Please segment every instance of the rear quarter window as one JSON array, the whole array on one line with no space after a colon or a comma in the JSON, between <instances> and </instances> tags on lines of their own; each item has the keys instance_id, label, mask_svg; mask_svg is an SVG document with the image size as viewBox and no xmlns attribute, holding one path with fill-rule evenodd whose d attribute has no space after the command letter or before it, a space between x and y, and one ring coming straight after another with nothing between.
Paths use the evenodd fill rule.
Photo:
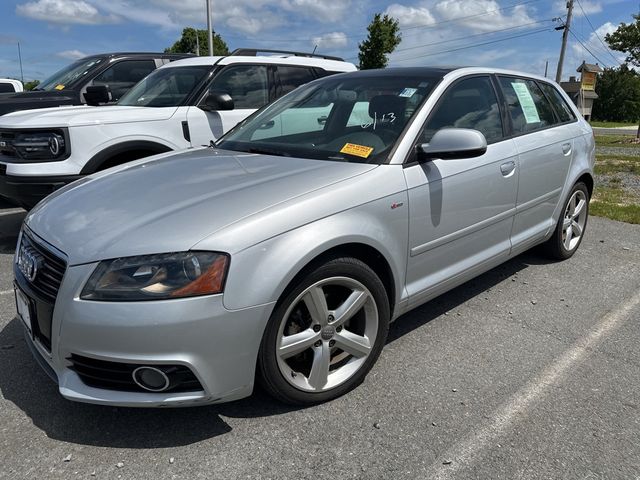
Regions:
<instances>
[{"instance_id":1,"label":"rear quarter window","mask_svg":"<svg viewBox=\"0 0 640 480\"><path fill-rule=\"evenodd\" d=\"M576 120L575 114L559 91L554 86L541 82L539 84L542 89L553 106L559 118L561 123L570 122Z\"/></svg>"}]
</instances>

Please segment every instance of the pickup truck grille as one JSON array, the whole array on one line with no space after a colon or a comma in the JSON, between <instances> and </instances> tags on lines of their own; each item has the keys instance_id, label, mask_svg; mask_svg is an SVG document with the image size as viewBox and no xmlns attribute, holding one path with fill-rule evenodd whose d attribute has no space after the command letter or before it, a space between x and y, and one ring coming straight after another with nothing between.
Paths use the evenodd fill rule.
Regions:
<instances>
[{"instance_id":1,"label":"pickup truck grille","mask_svg":"<svg viewBox=\"0 0 640 480\"><path fill-rule=\"evenodd\" d=\"M7 157L16 157L16 152L13 143L15 139L15 133L10 131L0 130L0 155Z\"/></svg>"}]
</instances>

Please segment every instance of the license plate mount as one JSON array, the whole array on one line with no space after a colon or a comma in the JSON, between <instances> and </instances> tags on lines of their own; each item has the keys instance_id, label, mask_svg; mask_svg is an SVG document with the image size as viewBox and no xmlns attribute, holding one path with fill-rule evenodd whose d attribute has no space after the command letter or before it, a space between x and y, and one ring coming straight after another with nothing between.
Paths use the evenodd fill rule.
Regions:
<instances>
[{"instance_id":1,"label":"license plate mount","mask_svg":"<svg viewBox=\"0 0 640 480\"><path fill-rule=\"evenodd\" d=\"M32 333L32 318L31 303L28 297L17 287L15 287L14 290L16 302L16 307L18 315L21 319L27 328L30 333Z\"/></svg>"}]
</instances>

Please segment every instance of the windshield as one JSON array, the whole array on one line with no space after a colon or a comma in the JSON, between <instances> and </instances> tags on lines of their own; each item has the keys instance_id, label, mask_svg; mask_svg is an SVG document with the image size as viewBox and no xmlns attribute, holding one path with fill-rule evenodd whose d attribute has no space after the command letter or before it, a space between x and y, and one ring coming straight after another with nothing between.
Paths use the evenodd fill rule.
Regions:
<instances>
[{"instance_id":1,"label":"windshield","mask_svg":"<svg viewBox=\"0 0 640 480\"><path fill-rule=\"evenodd\" d=\"M431 92L440 78L419 76L361 75L348 74L325 78L299 88L238 125L219 141L217 147L229 150L326 160L377 163L384 162L408 122Z\"/></svg>"},{"instance_id":2,"label":"windshield","mask_svg":"<svg viewBox=\"0 0 640 480\"><path fill-rule=\"evenodd\" d=\"M156 107L179 106L211 70L212 66L202 65L200 66L192 66L161 68L153 72L137 84L118 101L118 105Z\"/></svg>"},{"instance_id":3,"label":"windshield","mask_svg":"<svg viewBox=\"0 0 640 480\"><path fill-rule=\"evenodd\" d=\"M83 59L77 61L60 70L39 84L36 90L52 91L53 90L62 90L68 87L79 79L85 76L103 62L104 58L91 57Z\"/></svg>"}]
</instances>

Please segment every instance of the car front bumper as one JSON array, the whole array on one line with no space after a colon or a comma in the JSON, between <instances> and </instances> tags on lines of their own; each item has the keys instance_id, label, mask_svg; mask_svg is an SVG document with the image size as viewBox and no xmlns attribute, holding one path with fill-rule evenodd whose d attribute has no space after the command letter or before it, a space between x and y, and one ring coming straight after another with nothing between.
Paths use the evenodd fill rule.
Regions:
<instances>
[{"instance_id":1,"label":"car front bumper","mask_svg":"<svg viewBox=\"0 0 640 480\"><path fill-rule=\"evenodd\" d=\"M60 393L67 399L82 402L120 406L153 407L187 406L231 401L251 395L253 388L257 355L263 332L274 304L263 305L234 311L227 310L223 305L221 295L159 301L135 302L98 302L81 300L78 293L97 264L67 267L53 310L51 322L51 350L27 331L27 340L38 361L52 378L57 379ZM172 392L121 391L90 386L72 369L71 354L97 360L144 365L180 365L190 369L202 386L202 391ZM22 291L28 291L27 280L16 273L16 282Z\"/></svg>"},{"instance_id":2,"label":"car front bumper","mask_svg":"<svg viewBox=\"0 0 640 480\"><path fill-rule=\"evenodd\" d=\"M33 208L39 201L60 188L84 176L79 175L47 176L20 176L7 174L7 168L5 164L0 164L0 196L11 203L15 205L29 209Z\"/></svg>"}]
</instances>

